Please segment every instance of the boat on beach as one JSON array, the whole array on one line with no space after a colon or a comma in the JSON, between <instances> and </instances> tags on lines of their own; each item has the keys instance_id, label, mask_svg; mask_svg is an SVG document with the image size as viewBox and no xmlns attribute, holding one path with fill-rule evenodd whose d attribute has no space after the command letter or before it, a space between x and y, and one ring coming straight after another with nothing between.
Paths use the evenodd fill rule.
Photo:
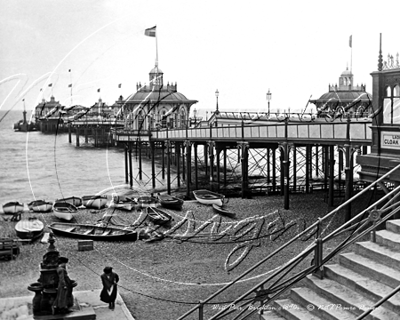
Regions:
<instances>
[{"instance_id":1,"label":"boat on beach","mask_svg":"<svg viewBox=\"0 0 400 320\"><path fill-rule=\"evenodd\" d=\"M160 194L160 192L157 196L158 200L163 207L168 209L181 210L184 202L184 200L168 194Z\"/></svg>"},{"instance_id":2,"label":"boat on beach","mask_svg":"<svg viewBox=\"0 0 400 320\"><path fill-rule=\"evenodd\" d=\"M87 224L75 224L56 222L54 222L49 225L49 227L54 233L69 237L89 239L95 240L112 241L135 241L139 239L139 235L141 230L108 226L102 226Z\"/></svg>"},{"instance_id":3,"label":"boat on beach","mask_svg":"<svg viewBox=\"0 0 400 320\"><path fill-rule=\"evenodd\" d=\"M156 197L150 196L141 196L136 199L136 200L139 205L139 206L144 207L148 207L152 206L153 207L158 203L158 199Z\"/></svg>"},{"instance_id":4,"label":"boat on beach","mask_svg":"<svg viewBox=\"0 0 400 320\"><path fill-rule=\"evenodd\" d=\"M29 203L28 206L31 211L38 212L48 212L52 210L53 203L52 202L48 202L44 200L36 200Z\"/></svg>"},{"instance_id":5,"label":"boat on beach","mask_svg":"<svg viewBox=\"0 0 400 320\"><path fill-rule=\"evenodd\" d=\"M34 240L41 236L43 234L44 230L44 226L43 222L35 217L31 217L29 218L20 220L15 226L16 235L21 239L25 239Z\"/></svg>"},{"instance_id":6,"label":"boat on beach","mask_svg":"<svg viewBox=\"0 0 400 320\"><path fill-rule=\"evenodd\" d=\"M57 203L68 203L74 205L76 207L82 206L82 198L80 197L72 196L70 197L58 199L54 202Z\"/></svg>"},{"instance_id":7,"label":"boat on beach","mask_svg":"<svg viewBox=\"0 0 400 320\"><path fill-rule=\"evenodd\" d=\"M222 206L225 202L225 196L205 189L201 189L199 190L195 190L194 189L193 194L197 201L203 204L211 205L215 204L219 206Z\"/></svg>"},{"instance_id":8,"label":"boat on beach","mask_svg":"<svg viewBox=\"0 0 400 320\"><path fill-rule=\"evenodd\" d=\"M63 220L70 221L74 218L74 212L75 214L78 210L74 205L67 202L55 202L53 205L53 212L56 217Z\"/></svg>"},{"instance_id":9,"label":"boat on beach","mask_svg":"<svg viewBox=\"0 0 400 320\"><path fill-rule=\"evenodd\" d=\"M154 207L148 207L146 208L147 212L147 216L154 224L163 225L170 223L172 221L172 217L164 210Z\"/></svg>"},{"instance_id":10,"label":"boat on beach","mask_svg":"<svg viewBox=\"0 0 400 320\"><path fill-rule=\"evenodd\" d=\"M101 209L106 207L108 201L107 196L103 195L91 195L87 196L82 196L82 205L86 207L86 208Z\"/></svg>"},{"instance_id":11,"label":"boat on beach","mask_svg":"<svg viewBox=\"0 0 400 320\"><path fill-rule=\"evenodd\" d=\"M13 215L17 213L22 213L24 209L24 205L20 203L17 201L12 201L14 202L9 202L2 205L4 214L11 214Z\"/></svg>"},{"instance_id":12,"label":"boat on beach","mask_svg":"<svg viewBox=\"0 0 400 320\"><path fill-rule=\"evenodd\" d=\"M215 212L221 215L226 216L232 218L236 218L236 213L229 210L224 206L220 206L216 204L214 204L212 205L214 212Z\"/></svg>"}]
</instances>

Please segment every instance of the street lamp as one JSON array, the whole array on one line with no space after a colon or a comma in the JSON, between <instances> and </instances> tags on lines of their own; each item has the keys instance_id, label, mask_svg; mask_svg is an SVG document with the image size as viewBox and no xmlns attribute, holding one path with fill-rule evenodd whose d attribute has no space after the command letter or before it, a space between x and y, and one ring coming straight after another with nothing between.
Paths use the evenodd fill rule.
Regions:
<instances>
[{"instance_id":1,"label":"street lamp","mask_svg":"<svg viewBox=\"0 0 400 320\"><path fill-rule=\"evenodd\" d=\"M196 106L193 111L194 123L195 127L197 123L197 111Z\"/></svg>"},{"instance_id":2,"label":"street lamp","mask_svg":"<svg viewBox=\"0 0 400 320\"><path fill-rule=\"evenodd\" d=\"M215 126L217 126L217 119L216 117L219 113L218 101L219 93L218 88L215 93L216 99L216 107L215 116L216 114L215 119Z\"/></svg>"},{"instance_id":3,"label":"street lamp","mask_svg":"<svg viewBox=\"0 0 400 320\"><path fill-rule=\"evenodd\" d=\"M266 95L266 96L268 103L268 115L270 115L270 103L272 94L271 93L269 88L268 91Z\"/></svg>"}]
</instances>

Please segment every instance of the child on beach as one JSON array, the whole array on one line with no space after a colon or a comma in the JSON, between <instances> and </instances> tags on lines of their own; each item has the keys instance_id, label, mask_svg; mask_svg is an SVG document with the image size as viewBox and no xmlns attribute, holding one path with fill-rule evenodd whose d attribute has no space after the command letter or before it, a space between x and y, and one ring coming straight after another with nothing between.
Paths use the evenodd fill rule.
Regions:
<instances>
[{"instance_id":1,"label":"child on beach","mask_svg":"<svg viewBox=\"0 0 400 320\"><path fill-rule=\"evenodd\" d=\"M117 293L117 283L119 282L119 278L118 274L112 271L112 267L105 267L103 271L105 272L101 275L102 285L103 283L103 288L100 295L100 300L106 303L109 303L109 309L114 310L115 306L115 302Z\"/></svg>"}]
</instances>

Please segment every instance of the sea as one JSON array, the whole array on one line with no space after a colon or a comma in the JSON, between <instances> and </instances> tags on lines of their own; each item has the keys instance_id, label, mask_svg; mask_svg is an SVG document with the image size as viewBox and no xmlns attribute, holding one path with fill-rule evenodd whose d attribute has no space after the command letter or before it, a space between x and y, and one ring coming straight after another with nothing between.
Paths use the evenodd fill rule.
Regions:
<instances>
[{"instance_id":1,"label":"sea","mask_svg":"<svg viewBox=\"0 0 400 320\"><path fill-rule=\"evenodd\" d=\"M23 118L22 110L0 111L0 204L12 201L17 201L24 203L39 199L50 201L64 197L90 195L98 193L105 193L110 194L115 190L128 188L125 182L124 151L121 147L107 147L98 148L89 143L85 144L82 138L80 147L75 147L75 136L69 144L67 133L51 134L44 134L39 131L25 132L14 132L13 125ZM145 157L142 163L143 178L140 182L138 175L138 163L133 155L133 174L134 180L133 189L145 194L152 190L151 173L151 161ZM156 189L167 189L166 179L161 179L161 174L157 174ZM161 171L161 165L156 163L156 173ZM31 113L27 113L28 119Z\"/></svg>"}]
</instances>

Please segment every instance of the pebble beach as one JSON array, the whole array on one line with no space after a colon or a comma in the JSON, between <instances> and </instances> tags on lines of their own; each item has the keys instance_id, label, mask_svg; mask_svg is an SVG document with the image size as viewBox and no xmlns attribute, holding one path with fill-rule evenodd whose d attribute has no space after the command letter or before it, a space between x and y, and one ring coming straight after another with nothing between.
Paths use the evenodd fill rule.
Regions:
<instances>
[{"instance_id":1,"label":"pebble beach","mask_svg":"<svg viewBox=\"0 0 400 320\"><path fill-rule=\"evenodd\" d=\"M133 317L138 320L147 319L175 319L225 285L308 226L331 210L324 201L323 193L295 194L290 196L290 210L283 210L283 196L261 196L250 199L230 198L227 207L236 213L236 219L216 215L211 206L204 205L193 200L184 202L182 211L167 210L173 217L172 225L158 229L166 235L162 240L151 242L138 241L132 242L117 242L95 241L93 251L78 251L78 239L69 238L56 235L56 246L62 255L69 258L68 268L70 277L78 282L77 291L101 289L100 275L105 265L112 266L121 278L119 292ZM39 264L48 245L37 241L31 244L21 245L21 252L13 261L0 261L0 272L1 276L0 297L14 297L30 295L26 286L39 278ZM214 305L229 304L238 294L253 286L267 274L303 250L313 241L313 237L303 241L298 241L249 275L231 290L213 300ZM98 210L80 209L75 218L77 223L94 223L101 219L109 208ZM119 220L130 224L138 220L142 210L125 211L117 209L115 213ZM41 214L25 212L22 217L36 216L47 225L58 220L51 212ZM13 234L15 222L5 221L9 216L1 215L0 224L2 235ZM327 234L339 226L343 221L342 215L338 214L325 226L323 232ZM255 231L246 232L246 225L243 221L264 221L257 225L259 232L257 239L251 238ZM239 245L245 241L252 242L251 249L244 257ZM234 235L217 239L216 234L220 235L230 228L240 230ZM278 226L286 225L285 231L273 234L272 230L277 230ZM303 266L310 266L310 259L302 261ZM213 310L205 308L206 314L212 314ZM186 215L186 222L182 223ZM327 252L333 248L326 248Z\"/></svg>"}]
</instances>

